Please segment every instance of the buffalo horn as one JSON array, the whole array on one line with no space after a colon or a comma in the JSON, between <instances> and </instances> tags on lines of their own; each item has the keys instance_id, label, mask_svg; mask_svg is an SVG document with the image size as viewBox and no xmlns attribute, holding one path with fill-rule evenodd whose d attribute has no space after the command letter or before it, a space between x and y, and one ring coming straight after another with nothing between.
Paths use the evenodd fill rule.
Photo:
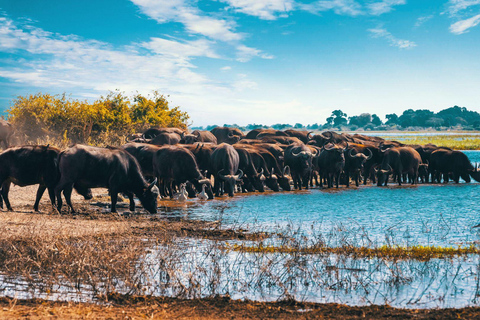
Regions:
<instances>
[{"instance_id":1,"label":"buffalo horn","mask_svg":"<svg viewBox=\"0 0 480 320\"><path fill-rule=\"evenodd\" d=\"M284 167L283 172L283 176L291 174L290 173L290 168L288 165ZM288 174L287 172L288 170Z\"/></svg>"},{"instance_id":2,"label":"buffalo horn","mask_svg":"<svg viewBox=\"0 0 480 320\"><path fill-rule=\"evenodd\" d=\"M368 154L366 161L367 159L367 161L371 159L373 155L372 151L368 148L365 149L368 151L369 155Z\"/></svg>"},{"instance_id":3,"label":"buffalo horn","mask_svg":"<svg viewBox=\"0 0 480 320\"><path fill-rule=\"evenodd\" d=\"M157 182L158 179L156 177L151 184L146 188L149 190L150 190L154 187Z\"/></svg>"},{"instance_id":4,"label":"buffalo horn","mask_svg":"<svg viewBox=\"0 0 480 320\"><path fill-rule=\"evenodd\" d=\"M240 172L238 175L234 176L237 181L239 181L243 175L243 171L240 169L237 170Z\"/></svg>"},{"instance_id":5,"label":"buffalo horn","mask_svg":"<svg viewBox=\"0 0 480 320\"><path fill-rule=\"evenodd\" d=\"M355 150L353 148L348 151L348 155L350 158L354 158L354 155L353 157L352 152Z\"/></svg>"},{"instance_id":6,"label":"buffalo horn","mask_svg":"<svg viewBox=\"0 0 480 320\"><path fill-rule=\"evenodd\" d=\"M223 169L219 171L218 174L218 175L221 180L225 180L225 176L226 175L222 174L222 170L223 171L225 170Z\"/></svg>"},{"instance_id":7,"label":"buffalo horn","mask_svg":"<svg viewBox=\"0 0 480 320\"><path fill-rule=\"evenodd\" d=\"M332 144L332 147L330 148L325 147L325 144L323 147L326 151L330 151L335 149L335 145Z\"/></svg>"},{"instance_id":8,"label":"buffalo horn","mask_svg":"<svg viewBox=\"0 0 480 320\"><path fill-rule=\"evenodd\" d=\"M314 131L311 131L307 133L307 140L311 140L312 138L311 137L311 133Z\"/></svg>"},{"instance_id":9,"label":"buffalo horn","mask_svg":"<svg viewBox=\"0 0 480 320\"><path fill-rule=\"evenodd\" d=\"M200 179L198 182L201 184L205 184L209 182L210 182L210 180L206 178L202 178L204 179Z\"/></svg>"}]
</instances>

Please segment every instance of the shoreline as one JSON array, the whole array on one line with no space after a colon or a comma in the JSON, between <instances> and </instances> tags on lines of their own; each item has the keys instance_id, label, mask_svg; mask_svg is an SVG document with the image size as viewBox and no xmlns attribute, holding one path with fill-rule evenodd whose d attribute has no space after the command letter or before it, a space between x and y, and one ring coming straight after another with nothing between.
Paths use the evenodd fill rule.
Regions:
<instances>
[{"instance_id":1,"label":"shoreline","mask_svg":"<svg viewBox=\"0 0 480 320\"><path fill-rule=\"evenodd\" d=\"M235 318L264 319L310 319L314 318L331 319L365 319L388 318L443 319L470 319L480 317L480 307L468 307L457 309L450 308L440 309L417 309L395 308L385 305L375 305L360 307L355 307L334 303L321 304L315 303L306 303L288 300L275 302L260 302L245 300L232 300L228 297L221 297L197 299L162 298L136 296L125 296L113 294L105 304L52 301L37 299L18 299L5 297L0 299L0 318L4 319L19 318L38 319L42 318L73 319L95 318L106 319L131 319L140 318L163 319L231 319Z\"/></svg>"}]
</instances>

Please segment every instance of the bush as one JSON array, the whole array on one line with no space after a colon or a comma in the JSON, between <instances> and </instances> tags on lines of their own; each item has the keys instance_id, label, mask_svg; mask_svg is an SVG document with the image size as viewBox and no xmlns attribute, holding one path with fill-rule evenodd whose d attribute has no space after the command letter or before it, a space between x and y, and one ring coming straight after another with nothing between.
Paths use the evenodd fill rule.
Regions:
<instances>
[{"instance_id":1,"label":"bush","mask_svg":"<svg viewBox=\"0 0 480 320\"><path fill-rule=\"evenodd\" d=\"M136 132L140 132L151 127L175 127L186 128L186 122L189 118L187 113L181 111L178 107L170 108L165 97L154 91L152 96L143 96L137 93L132 99L117 91L109 94L105 97L101 96L98 100L92 103L69 98L65 95L53 95L39 93L25 97L20 96L15 99L11 108L7 110L10 122L16 127L17 136L20 132L22 142L37 142L51 136L54 140L60 139L64 142L105 144L106 143L122 143L126 135Z\"/></svg>"}]
</instances>

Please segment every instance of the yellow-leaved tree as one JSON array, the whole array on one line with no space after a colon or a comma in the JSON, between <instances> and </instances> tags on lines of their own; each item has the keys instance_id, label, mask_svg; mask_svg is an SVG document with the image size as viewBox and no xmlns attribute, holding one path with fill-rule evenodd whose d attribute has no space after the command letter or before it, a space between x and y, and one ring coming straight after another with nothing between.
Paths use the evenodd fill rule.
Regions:
<instances>
[{"instance_id":1,"label":"yellow-leaved tree","mask_svg":"<svg viewBox=\"0 0 480 320\"><path fill-rule=\"evenodd\" d=\"M20 96L15 99L12 106L7 111L9 115L8 119L15 127L17 135L23 143L38 143L44 141L47 136L51 140L65 143L88 143L101 145L108 144L118 144L123 142L126 135L137 132L141 132L150 127L172 127L187 128L188 113L181 111L178 107L170 108L168 102L164 96L155 91L152 95L145 96L137 94L131 98L120 92L116 91L101 97L92 103L70 98L65 95L54 95L39 93L27 96Z\"/></svg>"}]
</instances>

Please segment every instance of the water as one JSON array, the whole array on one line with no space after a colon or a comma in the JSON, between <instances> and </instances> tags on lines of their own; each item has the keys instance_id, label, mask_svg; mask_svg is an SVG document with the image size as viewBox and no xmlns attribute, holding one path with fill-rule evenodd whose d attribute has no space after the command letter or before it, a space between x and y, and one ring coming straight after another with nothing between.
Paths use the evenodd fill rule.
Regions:
<instances>
[{"instance_id":1,"label":"water","mask_svg":"<svg viewBox=\"0 0 480 320\"><path fill-rule=\"evenodd\" d=\"M480 306L480 256L474 255L425 261L372 258L358 259L336 255L303 255L283 253L249 253L220 250L207 240L189 242L180 263L170 266L178 272L171 275L168 283L161 279L162 269L156 269L148 291L155 295L177 295L175 288L190 288L199 284L203 289L199 296L228 294L237 299L250 299L268 301L292 297L298 300L343 303L350 305L388 304L396 307L423 308ZM348 244L356 246L376 247L384 244L408 246L415 245L428 245L454 247L480 244L480 219L478 198L480 183L435 185L399 186L392 184L387 187L366 186L324 190L315 189L306 191L241 195L206 202L188 201L184 207L167 211L165 215L212 221L222 220L226 227L234 226L248 229L282 233L301 239L302 243L314 243L320 239L327 245L333 247ZM154 248L149 259L155 260L168 254L163 248ZM472 162L480 162L480 151L465 151ZM274 243L281 240L275 239L264 243Z\"/></svg>"},{"instance_id":2,"label":"water","mask_svg":"<svg viewBox=\"0 0 480 320\"><path fill-rule=\"evenodd\" d=\"M237 195L233 198L213 200L205 202L191 201L186 207L166 213L170 215L183 215L191 219L210 220L222 220L225 224L260 229L273 232L295 229L305 236L314 236L317 232L342 234L342 241L348 239L352 244L369 246L386 244L409 245L430 245L449 246L468 245L480 240L480 228L474 227L480 223L478 195L480 191L480 183L464 183L456 184L424 185L420 184L415 186L391 184L387 187L378 187L373 185L327 190L312 189L307 191L287 192L244 195ZM480 161L480 151L465 151L472 162ZM337 245L333 238L329 245Z\"/></svg>"},{"instance_id":3,"label":"water","mask_svg":"<svg viewBox=\"0 0 480 320\"><path fill-rule=\"evenodd\" d=\"M372 258L357 259L333 254L248 253L226 250L223 242L199 239L180 238L177 243L149 248L138 264L138 275L145 293L159 296L204 297L227 294L233 298L269 301L286 298L316 302L333 302L354 305L387 304L397 307L422 308L480 306L480 256L472 255L425 261ZM286 234L304 243L314 243L319 240L331 247L346 245L376 247L384 244L397 245L429 245L455 247L480 244L480 220L478 198L480 183L399 186L392 184L388 187L366 186L324 190L314 189L306 191L257 193L207 201L189 200L177 207L160 208L161 216L177 217L209 221L221 220L224 226ZM88 287L76 289L60 281L55 294L46 295L43 291L27 290L25 297L41 297L88 301ZM0 275L0 290L12 295L25 290L31 284L21 281L6 282ZM465 151L472 162L480 162L480 151ZM126 292L125 285L119 282L117 292ZM275 237L264 243L274 243L280 239Z\"/></svg>"}]
</instances>

